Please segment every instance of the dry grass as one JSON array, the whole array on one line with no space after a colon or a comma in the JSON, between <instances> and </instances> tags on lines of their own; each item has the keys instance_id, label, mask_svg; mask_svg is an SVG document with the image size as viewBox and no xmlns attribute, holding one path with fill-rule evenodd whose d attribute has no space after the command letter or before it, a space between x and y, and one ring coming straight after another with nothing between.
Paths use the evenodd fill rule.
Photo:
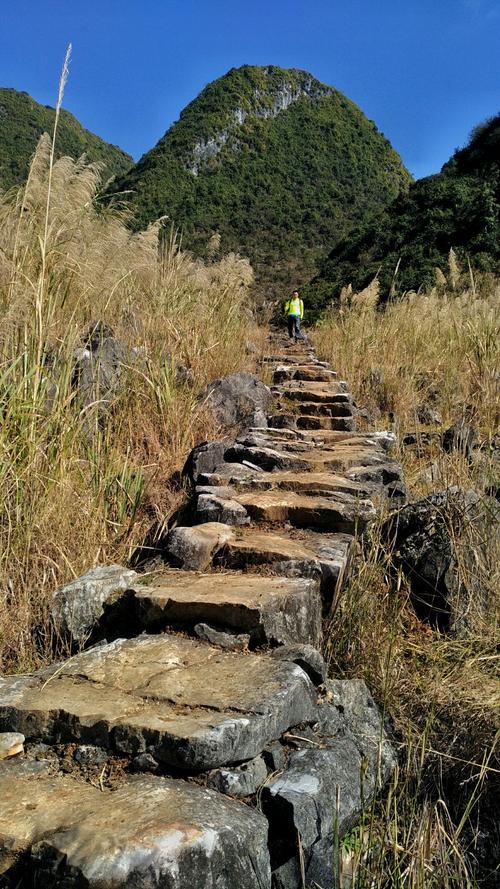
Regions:
<instances>
[{"instance_id":1,"label":"dry grass","mask_svg":"<svg viewBox=\"0 0 500 889\"><path fill-rule=\"evenodd\" d=\"M497 513L493 501L488 501L484 524L463 523L458 535L450 516L444 517L454 533L462 582L470 591L466 627L457 635L446 637L419 622L411 606L409 587L401 575L395 590L390 554L381 544L379 528L375 528L331 617L326 640L333 670L344 676L364 676L380 701L394 719L402 751L402 763L385 804L368 814L362 841L355 843L355 887L425 889L452 887L495 886L498 875L485 868L474 871L474 860L481 857L482 832L494 789L500 786L499 730L500 690L498 646L500 571L500 542ZM313 336L318 350L351 384L358 403L368 407L379 429L392 425L399 434L399 449L412 499L453 485L483 491L499 480L498 454L492 444L498 432L499 395L498 281L461 290L456 258L450 257L454 284L448 293L442 282L439 290L389 303L384 311L377 308L377 283L359 295L346 288L339 308L332 308ZM442 452L439 425L425 428L417 417L424 402L442 416L442 426L464 419L476 428L480 445L471 461L459 452ZM403 432L418 431L414 447L403 447Z\"/></svg>"},{"instance_id":2,"label":"dry grass","mask_svg":"<svg viewBox=\"0 0 500 889\"><path fill-rule=\"evenodd\" d=\"M376 281L360 294L353 294L345 287L339 309L331 308L315 334L314 341L319 351L326 355L349 381L362 404L382 411L382 422L386 423L387 413L395 413L398 424L406 430L414 428L419 407L425 402L441 412L444 423L459 419L465 414L475 421L486 436L498 430L500 418L499 383L500 373L500 347L499 324L500 282L489 281L480 290L475 284L458 293L437 288L428 293L406 294L401 300L389 302L382 312L377 307L378 291Z\"/></svg>"},{"instance_id":3,"label":"dry grass","mask_svg":"<svg viewBox=\"0 0 500 889\"><path fill-rule=\"evenodd\" d=\"M97 200L101 174L96 166L64 157L54 164L49 137L41 138L25 188L5 196L0 202L0 407L3 419L0 431L2 514L0 529L0 666L4 669L29 669L52 656L51 626L47 618L49 600L56 587L97 563L125 560L153 523L165 519L182 495L168 482L172 473L180 468L192 444L219 433L197 396L209 380L244 367L248 369L263 347L263 333L254 329L251 334L256 351L253 357L247 354L246 306L252 273L248 262L233 254L202 264L183 251L161 222L136 235L128 229L125 217L101 208ZM126 347L137 350L103 423L99 403L82 411L72 385L75 349L81 346L83 332L98 319L108 323ZM175 382L178 365L189 367L189 384Z\"/></svg>"}]
</instances>

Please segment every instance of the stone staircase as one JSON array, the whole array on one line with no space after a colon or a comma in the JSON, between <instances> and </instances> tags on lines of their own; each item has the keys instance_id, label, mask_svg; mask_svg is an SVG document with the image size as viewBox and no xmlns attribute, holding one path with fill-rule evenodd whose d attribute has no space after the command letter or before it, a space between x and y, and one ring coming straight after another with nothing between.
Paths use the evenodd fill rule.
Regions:
<instances>
[{"instance_id":1,"label":"stone staircase","mask_svg":"<svg viewBox=\"0 0 500 889\"><path fill-rule=\"evenodd\" d=\"M347 573L359 537L375 518L382 500L405 498L400 467L390 458L391 434L355 432L355 407L344 382L304 342L291 347L281 335L272 336L270 359L276 408L266 428L251 429L234 441L207 442L194 449L186 468L193 490L188 524L170 529L165 547L166 569L139 576L130 571L119 585L107 578L102 595L85 601L86 610L97 600L95 623L102 642L51 668L0 680L0 730L26 742L25 752L0 763L0 885L106 889L125 887L184 889L290 889L335 887L334 833L345 834L395 766L396 758L381 716L363 681L328 680L320 652L322 621ZM57 594L55 606L66 632L78 640L76 614L82 606L71 586Z\"/></svg>"}]
</instances>

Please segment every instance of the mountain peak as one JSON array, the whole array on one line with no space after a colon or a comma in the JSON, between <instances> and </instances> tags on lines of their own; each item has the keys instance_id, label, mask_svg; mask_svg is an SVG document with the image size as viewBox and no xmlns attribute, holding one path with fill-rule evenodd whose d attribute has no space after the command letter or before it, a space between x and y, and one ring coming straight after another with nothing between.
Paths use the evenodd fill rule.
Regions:
<instances>
[{"instance_id":1,"label":"mountain peak","mask_svg":"<svg viewBox=\"0 0 500 889\"><path fill-rule=\"evenodd\" d=\"M183 244L202 255L209 237L216 230L220 232L222 249L238 251L251 259L260 289L267 292L271 281L286 289L311 275L325 251L362 218L381 209L407 187L411 178L391 145L353 102L333 87L323 84L307 71L269 66L242 65L207 85L189 105L151 151L117 184L117 191L127 192L138 228L165 214L183 231Z\"/></svg>"}]
</instances>

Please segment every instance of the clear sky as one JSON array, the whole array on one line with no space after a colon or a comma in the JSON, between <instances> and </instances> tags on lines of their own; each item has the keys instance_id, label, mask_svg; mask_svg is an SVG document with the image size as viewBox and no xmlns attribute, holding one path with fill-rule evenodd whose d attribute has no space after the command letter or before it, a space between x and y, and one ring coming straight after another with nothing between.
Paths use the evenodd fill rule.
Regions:
<instances>
[{"instance_id":1,"label":"clear sky","mask_svg":"<svg viewBox=\"0 0 500 889\"><path fill-rule=\"evenodd\" d=\"M152 146L207 82L242 64L270 64L307 69L321 80L336 87L354 100L388 137L416 178L437 171L455 148L464 144L473 125L500 111L500 0L287 0L59 0L0 0L0 84L29 92L39 102L54 105L59 72L67 43L73 42L73 54L64 104L87 128L138 157Z\"/></svg>"}]
</instances>

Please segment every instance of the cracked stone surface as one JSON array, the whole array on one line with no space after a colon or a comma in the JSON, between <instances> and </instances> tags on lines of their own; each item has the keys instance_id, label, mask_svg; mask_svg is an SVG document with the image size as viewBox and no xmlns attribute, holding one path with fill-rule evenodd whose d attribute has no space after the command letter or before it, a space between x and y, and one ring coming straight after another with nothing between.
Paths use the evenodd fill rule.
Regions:
<instances>
[{"instance_id":1,"label":"cracked stone surface","mask_svg":"<svg viewBox=\"0 0 500 889\"><path fill-rule=\"evenodd\" d=\"M296 527L318 528L350 534L362 532L368 523L375 519L376 512L371 501L356 498L346 493L339 492L329 497L309 496L291 492L272 492L238 494L238 500L253 520L274 523L289 522Z\"/></svg>"},{"instance_id":2,"label":"cracked stone surface","mask_svg":"<svg viewBox=\"0 0 500 889\"><path fill-rule=\"evenodd\" d=\"M335 588L342 580L349 563L353 551L354 539L351 535L337 534L319 534L308 530L295 532L294 536L270 531L259 531L256 527L240 530L223 547L216 556L216 563L224 565L229 568L239 569L257 566L269 566L272 571L290 577L320 577L322 594L327 600L331 600Z\"/></svg>"},{"instance_id":3,"label":"cracked stone surface","mask_svg":"<svg viewBox=\"0 0 500 889\"><path fill-rule=\"evenodd\" d=\"M334 823L336 818L341 838L355 824L361 812L379 787L383 786L396 764L395 752L387 736L382 716L362 680L337 680L326 682L327 695L318 708L318 721L311 742L304 741L302 748L291 754L286 770L263 788L263 809L270 822L270 840L273 886L279 889L302 889L302 881L296 847L297 832L301 836L307 885L318 885L325 889L335 889L333 874Z\"/></svg>"},{"instance_id":4,"label":"cracked stone surface","mask_svg":"<svg viewBox=\"0 0 500 889\"><path fill-rule=\"evenodd\" d=\"M254 795L267 779L267 770L263 757L259 756L254 759L233 768L223 768L212 771L208 778L207 785L212 788L235 798L242 798Z\"/></svg>"},{"instance_id":5,"label":"cracked stone surface","mask_svg":"<svg viewBox=\"0 0 500 889\"><path fill-rule=\"evenodd\" d=\"M262 576L254 574L226 573L202 574L173 570L156 577L154 585L134 587L135 609L139 629L158 631L170 625L192 627L201 622L238 633L249 634L252 645L283 644L296 641L318 645L321 635L321 602L316 579Z\"/></svg>"},{"instance_id":6,"label":"cracked stone surface","mask_svg":"<svg viewBox=\"0 0 500 889\"><path fill-rule=\"evenodd\" d=\"M270 740L278 738L289 726L311 717L314 701L314 689L308 677L299 666L275 661L265 656L227 652L203 643L177 636L161 635L121 640L89 650L56 667L45 669L30 676L11 677L0 680L0 729L21 732L29 739L74 741L93 744L129 755L149 751L159 762L185 769L202 770L255 757Z\"/></svg>"},{"instance_id":7,"label":"cracked stone surface","mask_svg":"<svg viewBox=\"0 0 500 889\"><path fill-rule=\"evenodd\" d=\"M122 591L127 589L129 585L138 576L135 571L118 565L98 566L57 591L53 596L52 616L56 625L61 633L77 642L82 643L88 639L102 614L104 605Z\"/></svg>"},{"instance_id":8,"label":"cracked stone surface","mask_svg":"<svg viewBox=\"0 0 500 889\"><path fill-rule=\"evenodd\" d=\"M273 380L274 384L279 384L286 381L296 380L328 383L337 380L338 376L337 372L314 364L297 364L295 365L278 365L273 375Z\"/></svg>"},{"instance_id":9,"label":"cracked stone surface","mask_svg":"<svg viewBox=\"0 0 500 889\"><path fill-rule=\"evenodd\" d=\"M156 889L160 886L179 889L189 886L211 889L270 889L271 879L267 843L267 820L256 811L208 789L166 778L140 777L129 779L115 791L104 791L70 778L29 776L12 773L0 773L0 873L13 865L22 852L27 854L18 872L22 880L31 875L35 885L62 889L122 887Z\"/></svg>"},{"instance_id":10,"label":"cracked stone surface","mask_svg":"<svg viewBox=\"0 0 500 889\"><path fill-rule=\"evenodd\" d=\"M287 399L298 401L313 402L317 401L322 402L326 402L330 401L332 395L345 391L341 381L335 380L326 384L322 382L311 382L294 380L290 382L284 382L280 387L280 391Z\"/></svg>"},{"instance_id":11,"label":"cracked stone surface","mask_svg":"<svg viewBox=\"0 0 500 889\"><path fill-rule=\"evenodd\" d=\"M168 534L165 551L165 557L173 567L178 567L190 570L205 570L211 563L213 553L232 537L232 529L227 524L216 522L208 522L194 527L178 527L171 530Z\"/></svg>"}]
</instances>

